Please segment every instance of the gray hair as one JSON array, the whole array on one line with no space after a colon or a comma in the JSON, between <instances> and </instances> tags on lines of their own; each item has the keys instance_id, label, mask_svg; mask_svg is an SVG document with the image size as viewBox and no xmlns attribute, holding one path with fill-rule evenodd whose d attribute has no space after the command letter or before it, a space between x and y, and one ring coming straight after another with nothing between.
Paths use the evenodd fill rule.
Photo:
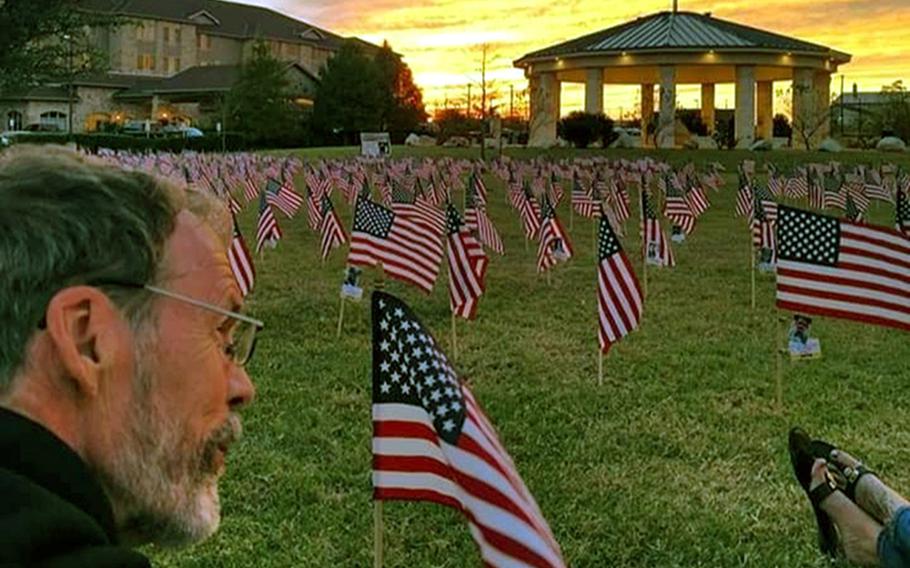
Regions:
<instances>
[{"instance_id":1,"label":"gray hair","mask_svg":"<svg viewBox=\"0 0 910 568\"><path fill-rule=\"evenodd\" d=\"M175 228L176 216L189 203L184 193L157 178L143 172L127 171L93 161L61 148L25 146L9 150L0 162L0 323L0 396L9 389L13 378L23 364L28 344L43 320L48 302L58 291L69 286L101 282L152 283L157 277L166 241ZM150 299L144 291L100 286L124 312L135 329L144 315Z\"/></svg>"}]
</instances>

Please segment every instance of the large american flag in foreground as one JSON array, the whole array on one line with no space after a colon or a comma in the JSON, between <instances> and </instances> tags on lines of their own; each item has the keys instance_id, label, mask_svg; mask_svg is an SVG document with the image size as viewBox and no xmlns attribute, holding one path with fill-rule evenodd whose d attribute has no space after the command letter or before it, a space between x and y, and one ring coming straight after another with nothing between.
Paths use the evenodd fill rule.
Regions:
<instances>
[{"instance_id":1,"label":"large american flag in foreground","mask_svg":"<svg viewBox=\"0 0 910 568\"><path fill-rule=\"evenodd\" d=\"M910 239L893 230L855 223L780 205L778 223L777 307L786 310L848 319L910 331Z\"/></svg>"},{"instance_id":2,"label":"large american flag in foreground","mask_svg":"<svg viewBox=\"0 0 910 568\"><path fill-rule=\"evenodd\" d=\"M598 253L598 292L599 342L602 352L607 353L611 346L637 328L640 321L643 307L641 288L630 263L610 225L606 216L602 215L599 224Z\"/></svg>"},{"instance_id":3,"label":"large american flag in foreground","mask_svg":"<svg viewBox=\"0 0 910 568\"><path fill-rule=\"evenodd\" d=\"M453 507L464 514L485 565L493 567L565 567L560 549L534 499L517 472L514 464L469 389L460 380L431 335L402 301L388 294L375 292L372 299L373 345L373 475L374 499L429 501Z\"/></svg>"},{"instance_id":4,"label":"large american flag in foreground","mask_svg":"<svg viewBox=\"0 0 910 568\"><path fill-rule=\"evenodd\" d=\"M381 263L384 271L391 277L415 285L427 293L431 292L437 278L443 253L439 237L430 233L427 227L405 218L365 197L359 197L356 202L348 263L353 265L374 266Z\"/></svg>"},{"instance_id":5,"label":"large american flag in foreground","mask_svg":"<svg viewBox=\"0 0 910 568\"><path fill-rule=\"evenodd\" d=\"M233 227L231 244L228 250L228 258L231 269L239 289L243 297L247 296L252 290L255 282L255 269L253 261L245 242L236 220L232 214Z\"/></svg>"}]
</instances>

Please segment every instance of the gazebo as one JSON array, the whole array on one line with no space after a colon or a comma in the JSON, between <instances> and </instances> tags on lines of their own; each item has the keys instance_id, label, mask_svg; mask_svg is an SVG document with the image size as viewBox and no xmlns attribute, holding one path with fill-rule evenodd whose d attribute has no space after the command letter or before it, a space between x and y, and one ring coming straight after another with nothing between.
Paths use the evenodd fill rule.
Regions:
<instances>
[{"instance_id":1,"label":"gazebo","mask_svg":"<svg viewBox=\"0 0 910 568\"><path fill-rule=\"evenodd\" d=\"M828 115L831 73L852 59L850 55L819 45L701 14L674 10L638 18L633 21L527 54L514 62L515 67L523 68L530 84L530 129L529 146L548 147L556 143L556 127L560 112L561 82L583 83L585 87L585 112L603 113L603 85L641 85L642 143L646 141L646 127L654 112L654 85L660 85L659 116L655 139L658 147L673 147L675 143L676 85L681 84L701 84L701 116L708 128L713 131L715 120L715 84L735 83L735 135L737 147L749 148L757 138L771 140L774 87L774 81L792 81L792 118L795 127L805 129L816 144L829 135Z\"/></svg>"}]
</instances>

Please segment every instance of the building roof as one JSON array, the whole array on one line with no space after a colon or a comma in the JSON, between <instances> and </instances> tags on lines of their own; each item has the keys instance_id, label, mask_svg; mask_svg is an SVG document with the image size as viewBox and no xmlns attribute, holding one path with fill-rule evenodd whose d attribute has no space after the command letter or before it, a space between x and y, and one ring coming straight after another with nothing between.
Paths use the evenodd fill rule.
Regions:
<instances>
[{"instance_id":1,"label":"building roof","mask_svg":"<svg viewBox=\"0 0 910 568\"><path fill-rule=\"evenodd\" d=\"M240 65L208 65L190 67L168 78L159 78L153 81L137 85L116 94L114 98L146 98L156 95L163 95L179 93L205 93L226 92L230 90L240 77L241 69ZM319 80L314 73L298 63L290 63L286 66L288 71L296 71L308 76L315 81Z\"/></svg>"},{"instance_id":2,"label":"building roof","mask_svg":"<svg viewBox=\"0 0 910 568\"><path fill-rule=\"evenodd\" d=\"M79 0L79 5L88 10L113 13L117 15L167 20L196 25L207 33L245 39L261 38L308 43L335 50L341 47L346 38L308 23L266 8L218 0Z\"/></svg>"},{"instance_id":3,"label":"building roof","mask_svg":"<svg viewBox=\"0 0 910 568\"><path fill-rule=\"evenodd\" d=\"M906 93L868 92L861 92L855 93L850 92L838 96L832 104L836 106L842 105L847 106L874 105L884 105L900 99L901 96L907 97Z\"/></svg>"},{"instance_id":4,"label":"building roof","mask_svg":"<svg viewBox=\"0 0 910 568\"><path fill-rule=\"evenodd\" d=\"M70 99L68 95L69 89L65 86L38 86L21 90L16 90L0 95L0 100L33 101L66 102ZM74 97L74 101L78 101L78 97Z\"/></svg>"},{"instance_id":5,"label":"building roof","mask_svg":"<svg viewBox=\"0 0 910 568\"><path fill-rule=\"evenodd\" d=\"M545 59L561 56L642 51L712 49L717 50L754 50L807 53L835 57L849 62L850 56L833 50L828 47L716 18L708 14L679 11L657 13L527 54L515 63L520 65L534 59Z\"/></svg>"}]
</instances>

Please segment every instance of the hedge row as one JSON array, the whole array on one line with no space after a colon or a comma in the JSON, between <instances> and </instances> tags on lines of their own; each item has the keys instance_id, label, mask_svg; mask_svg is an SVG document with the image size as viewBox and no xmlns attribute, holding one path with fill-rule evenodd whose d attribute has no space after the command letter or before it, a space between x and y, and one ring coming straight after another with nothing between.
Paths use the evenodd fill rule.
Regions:
<instances>
[{"instance_id":1,"label":"hedge row","mask_svg":"<svg viewBox=\"0 0 910 568\"><path fill-rule=\"evenodd\" d=\"M35 133L26 135L19 135L12 142L16 144L26 143L33 144L63 144L74 142L83 149L94 152L101 148L139 152L154 151L172 152L191 151L209 152L228 151L238 151L263 148L284 147L280 141L257 140L251 140L239 133L227 133L223 136L215 134L194 138L166 137L151 138L104 133L90 134L75 134L71 136L65 133Z\"/></svg>"}]
</instances>

